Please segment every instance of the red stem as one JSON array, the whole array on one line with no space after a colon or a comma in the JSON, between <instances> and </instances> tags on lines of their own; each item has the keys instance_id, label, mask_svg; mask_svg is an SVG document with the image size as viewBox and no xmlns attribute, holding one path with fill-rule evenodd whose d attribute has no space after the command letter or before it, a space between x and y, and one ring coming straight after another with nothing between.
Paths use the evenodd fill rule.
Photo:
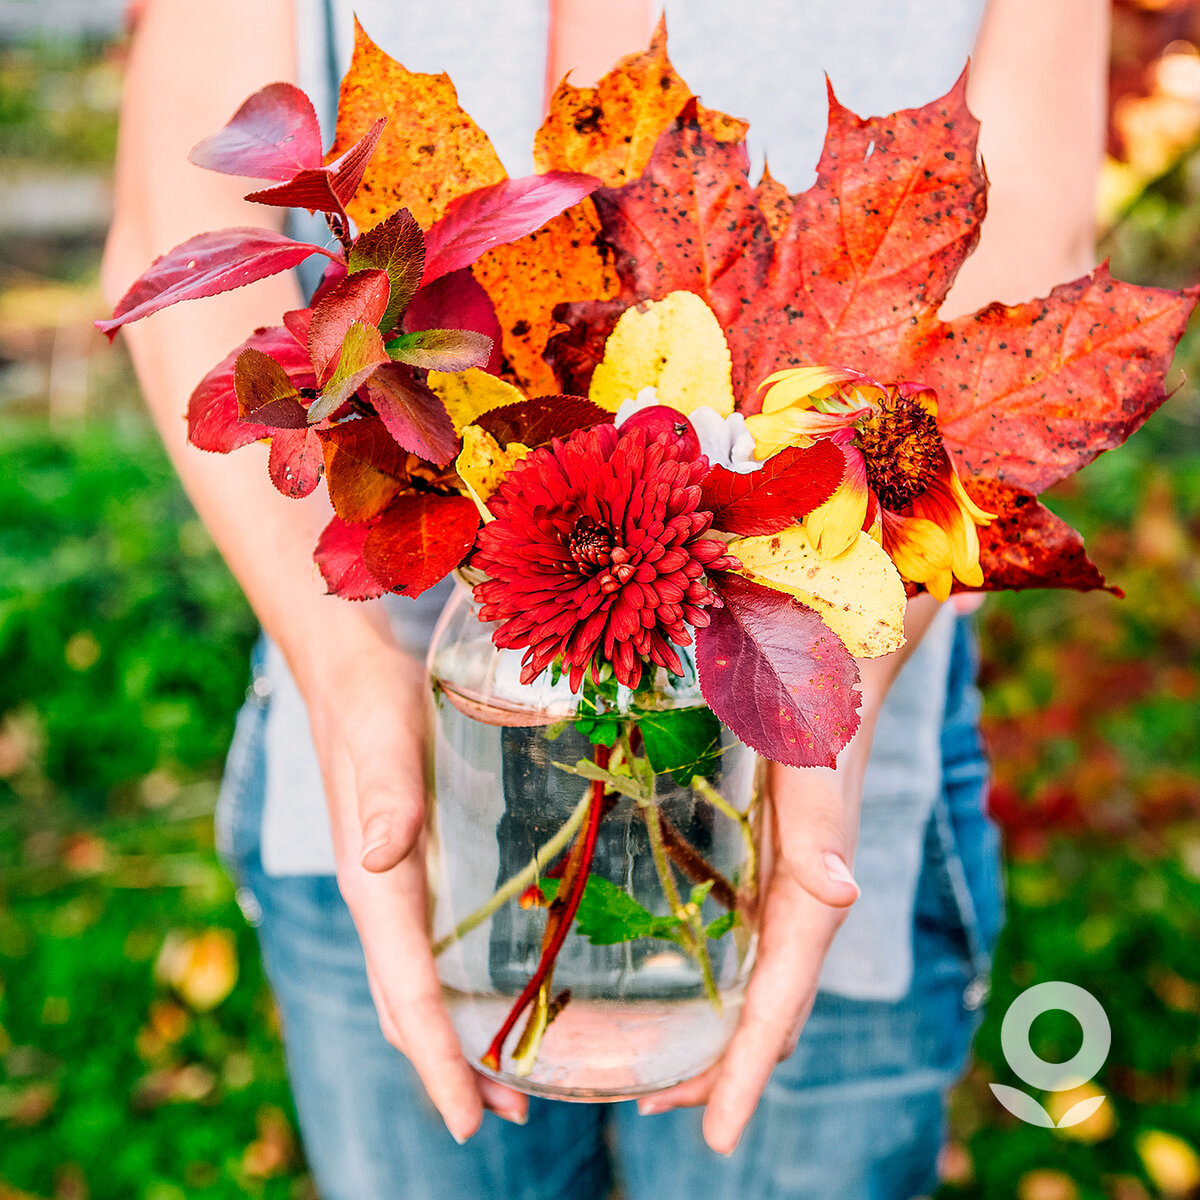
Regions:
<instances>
[{"instance_id":1,"label":"red stem","mask_svg":"<svg viewBox=\"0 0 1200 1200\"><path fill-rule=\"evenodd\" d=\"M569 932L583 895L595 849L599 827L606 808L604 801L604 782L597 780L592 783L586 822L572 849L564 876L568 893L560 910L557 903L562 898L562 888L551 907L537 969L520 994L481 1061L490 1070L499 1071L503 1046L522 1013L551 974L559 952ZM603 769L607 767L611 751L607 747L596 745L594 757L596 765Z\"/></svg>"}]
</instances>

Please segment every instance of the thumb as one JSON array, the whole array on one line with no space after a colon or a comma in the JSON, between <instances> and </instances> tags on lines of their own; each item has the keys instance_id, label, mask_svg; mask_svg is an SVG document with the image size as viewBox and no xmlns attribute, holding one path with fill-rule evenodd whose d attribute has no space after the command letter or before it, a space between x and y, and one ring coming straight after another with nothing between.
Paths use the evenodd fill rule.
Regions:
<instances>
[{"instance_id":1,"label":"thumb","mask_svg":"<svg viewBox=\"0 0 1200 1200\"><path fill-rule=\"evenodd\" d=\"M832 907L847 908L862 894L850 868L857 820L857 801L846 796L837 772L811 768L801 769L775 766L772 782L775 839L778 858L776 869L784 872L817 900Z\"/></svg>"},{"instance_id":2,"label":"thumb","mask_svg":"<svg viewBox=\"0 0 1200 1200\"><path fill-rule=\"evenodd\" d=\"M387 721L369 717L347 733L362 840L360 858L363 867L373 873L391 870L412 852L423 830L425 815L422 722L416 714L409 720L393 711Z\"/></svg>"}]
</instances>

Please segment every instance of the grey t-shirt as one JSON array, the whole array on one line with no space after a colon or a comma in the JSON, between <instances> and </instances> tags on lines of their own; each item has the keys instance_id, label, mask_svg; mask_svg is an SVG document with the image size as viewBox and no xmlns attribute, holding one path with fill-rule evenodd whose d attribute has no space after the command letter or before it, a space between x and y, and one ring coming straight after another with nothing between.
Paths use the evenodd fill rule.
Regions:
<instances>
[{"instance_id":1,"label":"grey t-shirt","mask_svg":"<svg viewBox=\"0 0 1200 1200\"><path fill-rule=\"evenodd\" d=\"M977 36L984 0L665 0L671 58L682 76L707 105L750 120L750 150L757 170L767 156L774 176L794 191L811 183L825 130L827 73L842 103L864 116L919 105L947 91L963 68ZM863 891L829 954L820 980L824 989L859 998L894 1000L906 993L912 973L912 914L926 822L941 788L940 739L954 616L948 609L939 615L894 685L878 725L866 779L855 873ZM350 59L354 12L372 38L411 70L450 73L463 106L488 133L510 175L531 172L530 146L542 116L547 0L345 0L296 0L301 84L312 96L329 137L336 105L336 82ZM259 690L271 693L267 730L267 790L261 855L267 872L280 875L333 873L334 860L318 767L302 700L278 650L271 646ZM422 655L449 585L442 585L416 600L385 599L401 642Z\"/></svg>"}]
</instances>

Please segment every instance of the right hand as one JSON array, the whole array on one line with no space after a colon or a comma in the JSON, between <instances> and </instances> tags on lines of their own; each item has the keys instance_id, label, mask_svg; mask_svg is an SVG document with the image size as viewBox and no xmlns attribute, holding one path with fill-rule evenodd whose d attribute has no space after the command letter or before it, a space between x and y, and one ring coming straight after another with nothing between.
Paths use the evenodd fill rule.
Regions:
<instances>
[{"instance_id":1,"label":"right hand","mask_svg":"<svg viewBox=\"0 0 1200 1200\"><path fill-rule=\"evenodd\" d=\"M485 1107L510 1121L525 1122L527 1097L471 1070L444 1007L428 935L423 840L425 807L424 752L427 683L422 664L395 644L383 613L355 604L356 615L368 618L321 640L299 675L329 803L339 886L362 941L369 983L385 1038L409 1058L453 1137L461 1143L477 1130Z\"/></svg>"}]
</instances>

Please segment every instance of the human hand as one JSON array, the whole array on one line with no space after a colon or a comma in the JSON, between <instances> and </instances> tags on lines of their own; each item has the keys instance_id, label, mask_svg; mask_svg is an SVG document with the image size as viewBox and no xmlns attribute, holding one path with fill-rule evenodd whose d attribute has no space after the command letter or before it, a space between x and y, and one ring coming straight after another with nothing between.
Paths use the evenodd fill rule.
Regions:
<instances>
[{"instance_id":1,"label":"human hand","mask_svg":"<svg viewBox=\"0 0 1200 1200\"><path fill-rule=\"evenodd\" d=\"M857 826L862 777L850 744L845 753L849 760L835 770L787 768L773 765L770 784L771 852L763 898L757 957L737 1029L721 1060L702 1074L639 1102L639 1111L648 1115L686 1106L707 1105L702 1128L709 1147L723 1154L732 1153L776 1064L792 1052L815 999L819 972L834 936L860 892L850 870Z\"/></svg>"},{"instance_id":2,"label":"human hand","mask_svg":"<svg viewBox=\"0 0 1200 1200\"><path fill-rule=\"evenodd\" d=\"M425 678L422 664L399 648L384 621L371 618L365 624L336 620L339 630L322 638L319 663L297 672L306 701L329 804L340 888L362 941L369 983L385 1038L409 1058L452 1135L461 1143L477 1130L485 1107L508 1120L524 1123L528 1098L471 1070L443 1005L427 929L427 898L423 850L424 794ZM366 606L355 606L353 617L363 617Z\"/></svg>"}]
</instances>

